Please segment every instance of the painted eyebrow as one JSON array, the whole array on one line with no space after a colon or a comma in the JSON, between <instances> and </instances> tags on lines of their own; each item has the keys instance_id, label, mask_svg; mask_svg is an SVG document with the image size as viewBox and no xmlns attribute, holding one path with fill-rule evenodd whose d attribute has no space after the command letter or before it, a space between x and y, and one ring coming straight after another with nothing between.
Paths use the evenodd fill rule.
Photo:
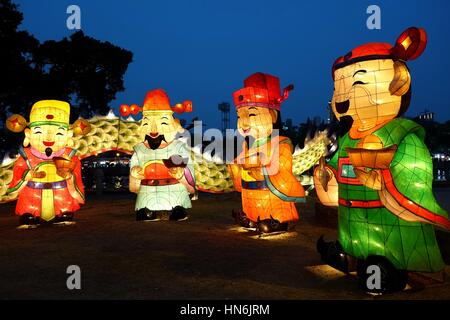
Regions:
<instances>
[{"instance_id":1,"label":"painted eyebrow","mask_svg":"<svg viewBox=\"0 0 450 320\"><path fill-rule=\"evenodd\" d=\"M359 70L358 70L353 74L353 78L356 74L361 73L367 73L367 71L363 69Z\"/></svg>"},{"instance_id":2,"label":"painted eyebrow","mask_svg":"<svg viewBox=\"0 0 450 320\"><path fill-rule=\"evenodd\" d=\"M62 130L66 129L62 126L61 126L57 128L60 129L64 129Z\"/></svg>"},{"instance_id":3,"label":"painted eyebrow","mask_svg":"<svg viewBox=\"0 0 450 320\"><path fill-rule=\"evenodd\" d=\"M170 119L166 116L162 116L161 119L165 119L168 120Z\"/></svg>"},{"instance_id":4,"label":"painted eyebrow","mask_svg":"<svg viewBox=\"0 0 450 320\"><path fill-rule=\"evenodd\" d=\"M257 110L257 108L255 107L250 107L248 110L254 109Z\"/></svg>"},{"instance_id":5,"label":"painted eyebrow","mask_svg":"<svg viewBox=\"0 0 450 320\"><path fill-rule=\"evenodd\" d=\"M40 129L42 128L38 126L33 128L36 130L36 129Z\"/></svg>"}]
</instances>

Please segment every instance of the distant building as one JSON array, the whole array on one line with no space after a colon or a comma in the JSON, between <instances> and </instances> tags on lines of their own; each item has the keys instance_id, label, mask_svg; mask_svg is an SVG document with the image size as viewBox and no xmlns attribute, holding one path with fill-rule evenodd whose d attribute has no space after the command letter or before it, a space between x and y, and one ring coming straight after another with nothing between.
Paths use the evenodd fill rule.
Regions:
<instances>
[{"instance_id":1,"label":"distant building","mask_svg":"<svg viewBox=\"0 0 450 320\"><path fill-rule=\"evenodd\" d=\"M293 127L293 120L290 118L288 118L283 124L283 130L288 131L290 131Z\"/></svg>"},{"instance_id":2,"label":"distant building","mask_svg":"<svg viewBox=\"0 0 450 320\"><path fill-rule=\"evenodd\" d=\"M328 116L326 120L327 124L335 123L337 120L335 115L332 109L331 105L331 101L328 102L328 108L327 106L328 112Z\"/></svg>"},{"instance_id":3,"label":"distant building","mask_svg":"<svg viewBox=\"0 0 450 320\"><path fill-rule=\"evenodd\" d=\"M426 121L434 121L434 112L428 111L430 110L425 110L425 111L420 113L416 118L417 120Z\"/></svg>"},{"instance_id":4,"label":"distant building","mask_svg":"<svg viewBox=\"0 0 450 320\"><path fill-rule=\"evenodd\" d=\"M322 121L321 117L319 116L315 116L313 119L313 124L317 127L319 127L321 125Z\"/></svg>"},{"instance_id":5,"label":"distant building","mask_svg":"<svg viewBox=\"0 0 450 320\"><path fill-rule=\"evenodd\" d=\"M222 133L225 134L226 130L230 128L230 104L226 102L223 102L218 105L218 109L221 113L221 125Z\"/></svg>"}]
</instances>

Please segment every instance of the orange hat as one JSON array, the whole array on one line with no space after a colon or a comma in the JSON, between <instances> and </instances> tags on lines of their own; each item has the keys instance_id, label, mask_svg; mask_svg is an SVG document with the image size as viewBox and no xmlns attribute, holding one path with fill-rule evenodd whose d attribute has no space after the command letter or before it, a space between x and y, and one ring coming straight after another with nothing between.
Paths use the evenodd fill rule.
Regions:
<instances>
[{"instance_id":1,"label":"orange hat","mask_svg":"<svg viewBox=\"0 0 450 320\"><path fill-rule=\"evenodd\" d=\"M162 89L156 89L148 92L145 97L143 107L141 108L135 104L129 106L125 104L121 105L119 110L121 115L125 117L131 114L136 115L140 112L153 111L170 111L178 113L191 112L192 110L192 101L186 100L182 103L178 103L172 107L170 105L170 101L169 97L166 92Z\"/></svg>"},{"instance_id":2,"label":"orange hat","mask_svg":"<svg viewBox=\"0 0 450 320\"><path fill-rule=\"evenodd\" d=\"M144 98L143 112L148 111L154 111L158 110L165 111L172 111L169 98L166 92L162 89L158 89L150 91L146 94L145 100Z\"/></svg>"}]
</instances>

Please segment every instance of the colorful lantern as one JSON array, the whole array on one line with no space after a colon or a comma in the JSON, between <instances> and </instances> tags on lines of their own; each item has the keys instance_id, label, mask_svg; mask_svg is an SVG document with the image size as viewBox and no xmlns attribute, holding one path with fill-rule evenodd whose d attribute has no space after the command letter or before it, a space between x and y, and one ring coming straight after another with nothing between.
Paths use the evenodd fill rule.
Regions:
<instances>
[{"instance_id":1,"label":"colorful lantern","mask_svg":"<svg viewBox=\"0 0 450 320\"><path fill-rule=\"evenodd\" d=\"M279 119L279 111L282 103L288 96L289 91L293 89L292 85L285 89L282 96L280 90L280 83L278 78L267 74L256 73L244 80L244 87L234 93L234 101L237 109L238 119L237 125L240 134L254 141L250 145L243 143L243 151L229 167L234 183L235 189L242 193L242 204L243 210L235 210L233 214L237 222L244 227L256 227L261 233L268 233L287 230L289 222L297 221L299 217L294 202L305 202L305 196L304 189L292 173L292 144L288 138L274 134L274 126Z\"/></svg>"},{"instance_id":2,"label":"colorful lantern","mask_svg":"<svg viewBox=\"0 0 450 320\"><path fill-rule=\"evenodd\" d=\"M339 142L339 149L327 164L322 163L315 171L315 185L323 194L318 196L327 206L333 203L339 206L339 240L335 242L326 242L321 238L318 243L318 249L324 261L345 272L350 271L351 261L356 261L360 284L365 290L380 292L400 290L406 286L407 271L428 272L440 272L445 266L436 240L434 228L450 229L447 212L438 205L433 196L432 187L433 174L431 157L424 143L425 130L413 121L399 117L408 109L411 95L411 80L406 61L417 58L425 50L426 34L424 30L412 27L402 33L394 46L384 43L370 43L358 47L336 61L332 68L335 88L332 103L332 109L340 123L342 133ZM366 268L371 265L380 266L382 288L368 289L366 281L369 274ZM327 192L329 197L323 197Z\"/></svg>"},{"instance_id":3,"label":"colorful lantern","mask_svg":"<svg viewBox=\"0 0 450 320\"><path fill-rule=\"evenodd\" d=\"M126 105L127 104L122 104L119 109L119 112L122 117L127 117L131 114L131 110L130 106Z\"/></svg>"},{"instance_id":4,"label":"colorful lantern","mask_svg":"<svg viewBox=\"0 0 450 320\"><path fill-rule=\"evenodd\" d=\"M137 104L133 104L130 106L130 110L131 114L135 115L140 114L138 113L142 110L141 109Z\"/></svg>"},{"instance_id":5,"label":"colorful lantern","mask_svg":"<svg viewBox=\"0 0 450 320\"><path fill-rule=\"evenodd\" d=\"M66 223L72 220L74 212L78 210L84 202L84 190L81 177L81 163L75 154L77 150L70 147L73 143L72 138L73 132L69 125L70 105L66 102L54 100L43 100L34 104L31 110L29 123L27 129L23 125L23 117L16 115L11 116L6 123L21 123L21 128L25 130L24 148L19 149L20 155L13 168L13 176L7 191L10 194L18 194L16 212L20 217L20 224L26 226L33 226L43 222L49 222ZM87 132L87 125L82 129L78 129L79 133ZM15 132L19 132L16 126L7 126ZM81 119L77 124L82 124Z\"/></svg>"},{"instance_id":6,"label":"colorful lantern","mask_svg":"<svg viewBox=\"0 0 450 320\"><path fill-rule=\"evenodd\" d=\"M130 191L138 193L135 207L137 220L159 220L167 212L170 220L183 220L187 218L186 209L191 208L190 194L195 193L195 184L193 164L190 160L190 151L186 144L176 139L176 135L184 131L178 120L173 117L174 109L180 112L183 107L170 107L169 97L163 89L157 89L147 93L143 107L143 116L140 127L141 133L144 137L144 141L134 146L134 152L130 162Z\"/></svg>"},{"instance_id":7,"label":"colorful lantern","mask_svg":"<svg viewBox=\"0 0 450 320\"><path fill-rule=\"evenodd\" d=\"M23 116L16 114L14 114L7 119L6 124L7 129L15 133L17 133L21 132L26 128L27 124L26 120Z\"/></svg>"},{"instance_id":8,"label":"colorful lantern","mask_svg":"<svg viewBox=\"0 0 450 320\"><path fill-rule=\"evenodd\" d=\"M78 150L76 155L81 159L109 151L118 151L132 155L134 146L143 141L145 136L140 129L140 121L128 118L131 113L129 105L123 105L120 110L125 109L127 120L119 119L111 109L107 116L97 115L88 120L80 119L73 124L74 137L72 139L74 144L73 148ZM208 153L204 154L196 148L191 150L188 146L195 174L196 190L212 193L226 193L234 191L233 182L226 164L220 159L212 159ZM314 138L306 140L304 149L297 148L292 156L293 163L292 168L294 175L298 178L307 170L316 164L320 158L327 153L327 146L332 142L325 132L319 132ZM12 201L17 198L17 193L7 193L8 187L12 180L14 163L16 159L7 157L0 164L0 203ZM192 101L186 100L181 105L185 112L192 112ZM26 127L26 121L22 116L23 120L13 121ZM309 184L309 179L301 179L302 183ZM9 120L15 120L12 116Z\"/></svg>"}]
</instances>

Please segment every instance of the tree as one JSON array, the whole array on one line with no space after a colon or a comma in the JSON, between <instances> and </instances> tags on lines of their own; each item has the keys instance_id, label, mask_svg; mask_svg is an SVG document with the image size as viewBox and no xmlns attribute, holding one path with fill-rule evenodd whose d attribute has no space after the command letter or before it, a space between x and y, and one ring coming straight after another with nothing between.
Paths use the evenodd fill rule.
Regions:
<instances>
[{"instance_id":1,"label":"tree","mask_svg":"<svg viewBox=\"0 0 450 320\"><path fill-rule=\"evenodd\" d=\"M0 0L0 68L2 76L0 78L0 121L4 122L8 111L12 110L20 110L25 106L30 105L37 97L34 91L32 83L40 76L33 67L33 54L39 46L39 41L27 32L17 30L23 19L22 13L17 10L17 6L9 0Z\"/></svg>"},{"instance_id":2,"label":"tree","mask_svg":"<svg viewBox=\"0 0 450 320\"><path fill-rule=\"evenodd\" d=\"M84 35L82 30L60 41L47 41L40 45L35 56L36 66L45 77L43 92L48 91L48 95L53 94L71 102L75 107L73 113L73 120L79 116L88 117L98 113L106 114L110 108L109 103L116 98L116 93L124 90L123 81L123 76L132 60L132 53L108 42L102 42Z\"/></svg>"},{"instance_id":3,"label":"tree","mask_svg":"<svg viewBox=\"0 0 450 320\"><path fill-rule=\"evenodd\" d=\"M81 30L59 41L52 40L41 43L26 31L17 30L23 21L23 16L16 5L9 0L0 0L0 70L2 77L0 77L0 121L4 123L6 116L12 113L18 113L28 117L33 102L44 99L56 99L68 101L73 106L71 114L71 122L80 116L87 118L97 113L106 114L110 108L109 103L115 99L117 92L124 91L123 76L132 60L132 53L109 42L103 42L87 36ZM1 135L7 146L16 146L20 136L5 132Z\"/></svg>"}]
</instances>

